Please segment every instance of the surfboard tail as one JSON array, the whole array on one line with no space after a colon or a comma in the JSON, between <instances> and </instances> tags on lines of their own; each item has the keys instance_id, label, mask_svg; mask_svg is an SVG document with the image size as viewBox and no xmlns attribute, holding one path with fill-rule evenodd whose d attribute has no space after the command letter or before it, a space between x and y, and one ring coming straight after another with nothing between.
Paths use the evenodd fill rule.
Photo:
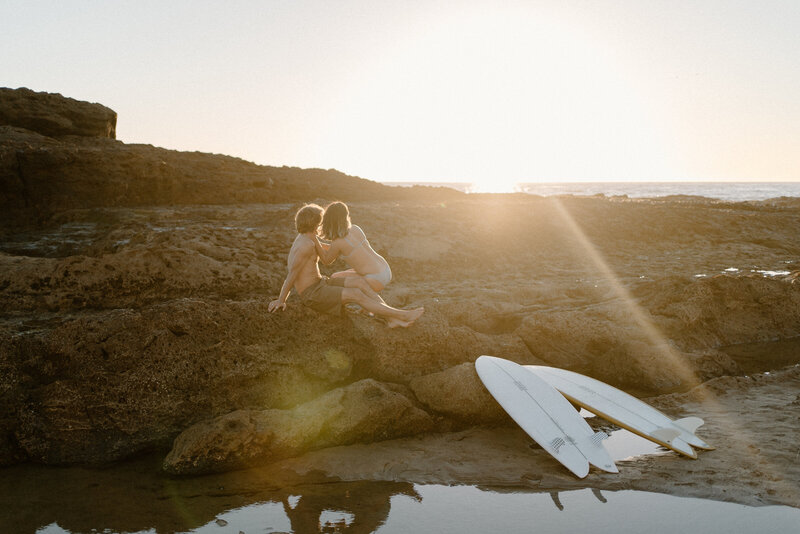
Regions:
<instances>
[{"instance_id":1,"label":"surfboard tail","mask_svg":"<svg viewBox=\"0 0 800 534\"><path fill-rule=\"evenodd\" d=\"M658 429L652 433L653 437L663 442L671 445L674 439L681 435L680 431L674 428L667 428L663 427Z\"/></svg>"},{"instance_id":2,"label":"surfboard tail","mask_svg":"<svg viewBox=\"0 0 800 534\"><path fill-rule=\"evenodd\" d=\"M611 473L619 473L619 470L616 465L612 460L611 462L601 463L591 463L596 467L606 472Z\"/></svg>"},{"instance_id":3,"label":"surfboard tail","mask_svg":"<svg viewBox=\"0 0 800 534\"><path fill-rule=\"evenodd\" d=\"M698 417L688 417L676 420L673 424L686 431L693 434L696 430L696 429L704 424L704 420Z\"/></svg>"},{"instance_id":4,"label":"surfboard tail","mask_svg":"<svg viewBox=\"0 0 800 534\"><path fill-rule=\"evenodd\" d=\"M588 446L588 449L582 449L587 454L587 458L592 465L604 471L612 473L619 473L618 469L601 442L610 436L601 430L586 438L585 442Z\"/></svg>"}]
</instances>

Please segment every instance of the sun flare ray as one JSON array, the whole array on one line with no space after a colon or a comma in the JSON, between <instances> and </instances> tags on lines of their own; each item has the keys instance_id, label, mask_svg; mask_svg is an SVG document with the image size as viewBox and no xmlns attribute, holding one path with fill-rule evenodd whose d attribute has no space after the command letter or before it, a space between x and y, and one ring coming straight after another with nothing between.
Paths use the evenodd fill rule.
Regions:
<instances>
[{"instance_id":1,"label":"sun flare ray","mask_svg":"<svg viewBox=\"0 0 800 534\"><path fill-rule=\"evenodd\" d=\"M559 197L551 197L560 219L576 240L583 251L600 274L611 286L614 293L633 317L637 325L662 356L662 362L666 362L684 382L688 386L693 387L701 384L697 375L654 323L648 318L648 314L637 302L610 266L596 246L591 241ZM711 389L703 388L699 393L703 402L712 407L715 414L722 419L721 424L730 432L743 440L750 451L758 451L759 438L738 422L736 414L729 414ZM784 479L778 466L770 464L762 464L758 467L769 472L771 478L789 494L797 497L800 503L800 487ZM755 462L757 453L753 452Z\"/></svg>"}]
</instances>

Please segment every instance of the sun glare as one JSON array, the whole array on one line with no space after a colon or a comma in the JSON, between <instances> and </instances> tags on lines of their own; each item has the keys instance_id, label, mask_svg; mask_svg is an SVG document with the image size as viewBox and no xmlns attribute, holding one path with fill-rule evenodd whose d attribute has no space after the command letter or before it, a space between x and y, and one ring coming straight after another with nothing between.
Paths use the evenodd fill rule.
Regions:
<instances>
[{"instance_id":1,"label":"sun glare","mask_svg":"<svg viewBox=\"0 0 800 534\"><path fill-rule=\"evenodd\" d=\"M499 178L501 179L487 180L482 180L470 183L466 190L467 193L509 193L521 191L519 183L510 179Z\"/></svg>"},{"instance_id":2,"label":"sun glare","mask_svg":"<svg viewBox=\"0 0 800 534\"><path fill-rule=\"evenodd\" d=\"M321 158L358 175L385 181L451 181L472 182L475 191L513 191L517 182L556 181L565 176L574 179L630 180L652 175L653 168L666 170L660 147L664 146L648 123L634 87L628 83L607 52L592 45L573 28L566 27L561 21L547 20L514 10L493 10L448 18L396 45L392 52L353 76L351 89L333 109L325 139L320 140Z\"/></svg>"}]
</instances>

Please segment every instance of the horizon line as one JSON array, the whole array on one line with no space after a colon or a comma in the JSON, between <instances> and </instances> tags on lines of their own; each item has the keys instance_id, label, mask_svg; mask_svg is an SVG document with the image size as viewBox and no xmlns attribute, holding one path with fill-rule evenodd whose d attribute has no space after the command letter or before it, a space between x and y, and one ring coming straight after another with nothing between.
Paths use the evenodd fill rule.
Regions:
<instances>
[{"instance_id":1,"label":"horizon line","mask_svg":"<svg viewBox=\"0 0 800 534\"><path fill-rule=\"evenodd\" d=\"M560 180L547 180L519 181L513 182L515 185L520 184L598 184L602 183L609 184L643 183L716 183L720 184L733 183L756 183L760 184L781 183L800 183L800 178L793 180L755 179L673 179L651 180L613 180L595 179L573 180L568 179ZM475 184L476 180L379 180L375 179L374 181L383 184Z\"/></svg>"}]
</instances>

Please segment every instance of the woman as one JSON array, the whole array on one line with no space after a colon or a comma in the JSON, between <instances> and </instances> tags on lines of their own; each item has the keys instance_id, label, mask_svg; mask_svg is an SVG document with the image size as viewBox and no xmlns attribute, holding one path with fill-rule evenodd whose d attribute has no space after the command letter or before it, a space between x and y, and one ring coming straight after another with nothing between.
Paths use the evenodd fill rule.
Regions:
<instances>
[{"instance_id":1,"label":"woman","mask_svg":"<svg viewBox=\"0 0 800 534\"><path fill-rule=\"evenodd\" d=\"M374 291L379 292L391 281L392 275L391 270L386 260L372 249L362 229L356 225L351 224L348 207L343 202L334 202L325 209L322 224L322 235L332 242L328 244L316 239L316 247L317 253L323 263L329 265L340 257L347 262L351 269L332 274L330 278L358 276L363 277Z\"/></svg>"}]
</instances>

